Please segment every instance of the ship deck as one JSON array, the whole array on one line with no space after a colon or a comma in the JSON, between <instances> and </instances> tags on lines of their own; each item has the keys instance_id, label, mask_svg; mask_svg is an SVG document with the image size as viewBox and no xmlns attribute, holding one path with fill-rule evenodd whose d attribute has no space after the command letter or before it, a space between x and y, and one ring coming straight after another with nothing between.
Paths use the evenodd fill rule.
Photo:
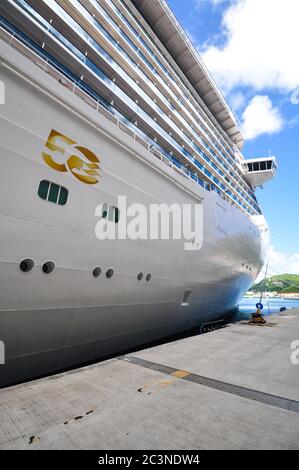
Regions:
<instances>
[{"instance_id":1,"label":"ship deck","mask_svg":"<svg viewBox=\"0 0 299 470\"><path fill-rule=\"evenodd\" d=\"M299 366L291 363L292 342L299 339L299 309L293 309L268 318L268 326L251 326L244 322L235 323L213 332L186 338L153 347L71 371L0 390L0 449L273 449L299 449Z\"/></svg>"}]
</instances>

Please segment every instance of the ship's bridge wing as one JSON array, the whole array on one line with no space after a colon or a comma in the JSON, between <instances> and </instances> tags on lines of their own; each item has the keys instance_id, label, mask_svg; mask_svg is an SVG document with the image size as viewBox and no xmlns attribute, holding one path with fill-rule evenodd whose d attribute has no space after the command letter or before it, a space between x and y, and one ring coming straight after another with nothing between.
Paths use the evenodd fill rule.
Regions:
<instances>
[{"instance_id":1,"label":"ship's bridge wing","mask_svg":"<svg viewBox=\"0 0 299 470\"><path fill-rule=\"evenodd\" d=\"M277 163L275 157L270 157L266 158L258 158L246 160L242 162L244 174L244 177L249 184L254 188L260 186L269 181L275 176L277 168Z\"/></svg>"}]
</instances>

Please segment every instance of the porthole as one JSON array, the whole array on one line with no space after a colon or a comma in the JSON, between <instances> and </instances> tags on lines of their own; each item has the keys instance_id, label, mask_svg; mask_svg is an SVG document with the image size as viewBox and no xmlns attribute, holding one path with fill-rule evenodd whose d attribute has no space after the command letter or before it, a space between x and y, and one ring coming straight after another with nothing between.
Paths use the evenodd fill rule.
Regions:
<instances>
[{"instance_id":1,"label":"porthole","mask_svg":"<svg viewBox=\"0 0 299 470\"><path fill-rule=\"evenodd\" d=\"M31 259L25 259L21 261L19 266L21 271L24 272L29 272L33 269L34 265L34 261Z\"/></svg>"},{"instance_id":2,"label":"porthole","mask_svg":"<svg viewBox=\"0 0 299 470\"><path fill-rule=\"evenodd\" d=\"M111 269L108 269L106 273L106 277L109 279L113 277L114 273L114 270L110 268Z\"/></svg>"},{"instance_id":3,"label":"porthole","mask_svg":"<svg viewBox=\"0 0 299 470\"><path fill-rule=\"evenodd\" d=\"M143 274L144 273L140 272L137 277L138 281L141 281L143 278Z\"/></svg>"},{"instance_id":4,"label":"porthole","mask_svg":"<svg viewBox=\"0 0 299 470\"><path fill-rule=\"evenodd\" d=\"M49 274L54 271L55 267L55 263L51 261L49 261L45 262L42 266L42 270L45 274Z\"/></svg>"},{"instance_id":5,"label":"porthole","mask_svg":"<svg viewBox=\"0 0 299 470\"><path fill-rule=\"evenodd\" d=\"M102 269L99 267L95 267L97 268L94 268L93 272L93 276L96 278L100 276L102 272Z\"/></svg>"},{"instance_id":6,"label":"porthole","mask_svg":"<svg viewBox=\"0 0 299 470\"><path fill-rule=\"evenodd\" d=\"M151 280L152 276L150 273L148 275L147 273L146 280L148 282Z\"/></svg>"}]
</instances>

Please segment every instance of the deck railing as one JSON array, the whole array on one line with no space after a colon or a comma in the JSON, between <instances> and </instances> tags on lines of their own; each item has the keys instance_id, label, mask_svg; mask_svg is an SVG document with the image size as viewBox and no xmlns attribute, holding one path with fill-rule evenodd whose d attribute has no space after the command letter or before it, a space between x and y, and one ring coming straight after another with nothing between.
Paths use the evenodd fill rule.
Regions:
<instances>
[{"instance_id":1,"label":"deck railing","mask_svg":"<svg viewBox=\"0 0 299 470\"><path fill-rule=\"evenodd\" d=\"M163 163L170 167L183 176L195 182L208 191L214 191L223 199L242 210L247 216L254 215L250 212L221 191L214 185L205 181L199 177L197 173L191 171L182 163L160 146L156 141L145 134L140 130L130 121L97 94L85 83L76 76L45 51L40 49L37 45L21 32L11 27L9 23L3 18L0 18L0 37L11 46L18 50L42 70L54 78L63 86L79 97L93 108L115 124L121 130L129 135Z\"/></svg>"}]
</instances>

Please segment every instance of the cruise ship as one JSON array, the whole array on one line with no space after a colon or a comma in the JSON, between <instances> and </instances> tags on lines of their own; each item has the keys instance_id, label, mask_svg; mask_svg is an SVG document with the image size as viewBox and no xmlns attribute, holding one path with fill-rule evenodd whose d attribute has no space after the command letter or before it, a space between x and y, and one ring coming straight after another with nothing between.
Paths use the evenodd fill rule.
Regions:
<instances>
[{"instance_id":1,"label":"cruise ship","mask_svg":"<svg viewBox=\"0 0 299 470\"><path fill-rule=\"evenodd\" d=\"M194 328L207 328L222 321L238 306L240 299L258 275L266 259L269 242L269 230L255 195L255 189L274 177L277 168L276 157L245 159L242 154L243 138L238 121L187 35L164 0L0 0L0 134L1 140L0 207L0 340L5 355L0 366L0 386L4 386L89 362ZM200 249L186 250L183 239L98 239L95 230L97 220L104 219L109 226L118 225L124 215L118 205L119 196L125 196L129 204L139 204L147 208L154 204L201 205L203 238ZM102 213L95 211L101 205Z\"/></svg>"}]
</instances>

